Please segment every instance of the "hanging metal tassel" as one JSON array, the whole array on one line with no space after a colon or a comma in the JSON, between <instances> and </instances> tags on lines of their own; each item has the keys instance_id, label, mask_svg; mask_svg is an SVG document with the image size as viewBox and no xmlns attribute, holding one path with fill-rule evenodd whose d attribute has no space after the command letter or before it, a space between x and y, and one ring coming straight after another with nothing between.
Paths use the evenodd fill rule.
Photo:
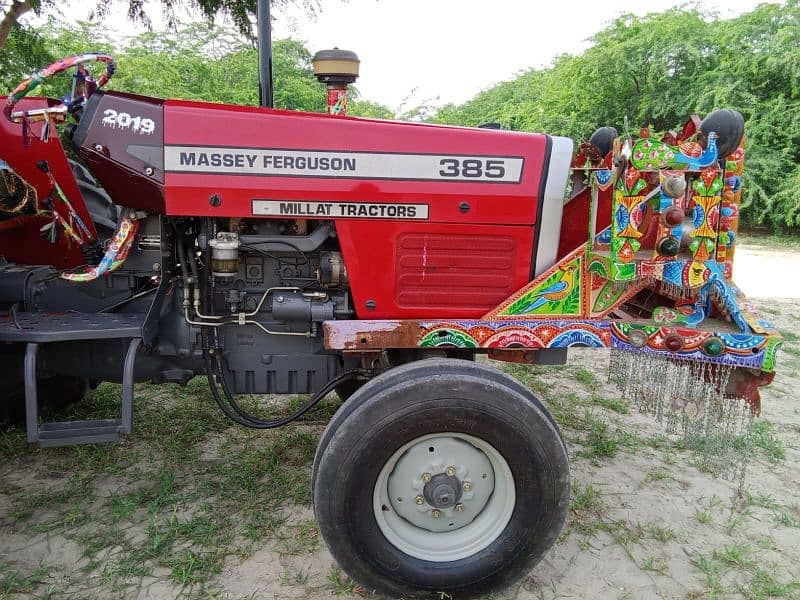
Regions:
<instances>
[{"instance_id":1,"label":"hanging metal tassel","mask_svg":"<svg viewBox=\"0 0 800 600\"><path fill-rule=\"evenodd\" d=\"M678 446L694 450L696 467L707 472L743 483L748 460L752 453L753 410L745 399L724 395L734 367L702 362L679 361L641 352L612 350L609 371L609 380L618 386L624 398L632 400L642 413L653 415L669 434L676 434Z\"/></svg>"}]
</instances>

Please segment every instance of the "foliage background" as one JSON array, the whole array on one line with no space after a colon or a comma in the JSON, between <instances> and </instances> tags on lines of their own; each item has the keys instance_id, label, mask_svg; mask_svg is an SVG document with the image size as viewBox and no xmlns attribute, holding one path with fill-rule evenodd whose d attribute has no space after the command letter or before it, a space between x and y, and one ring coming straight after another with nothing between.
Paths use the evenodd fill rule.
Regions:
<instances>
[{"instance_id":1,"label":"foliage background","mask_svg":"<svg viewBox=\"0 0 800 600\"><path fill-rule=\"evenodd\" d=\"M511 130L540 131L584 140L599 126L614 125L621 132L625 116L633 133L646 124L658 130L677 129L690 114L704 115L720 107L738 109L747 119L747 164L742 219L747 226L764 226L773 231L796 231L800 222L800 0L788 0L782 4L763 4L752 12L727 20L694 9L678 8L641 17L628 14L618 18L591 38L592 45L580 54L558 56L548 68L530 70L482 92L464 104L417 108L398 117L471 126L494 120ZM235 30L225 30L206 23L196 23L172 32L146 33L120 43L105 36L98 24L63 25L53 21L38 29L15 27L0 57L0 86L6 90L28 73L58 57L89 50L113 51L120 67L111 87L151 95L243 104L257 104L257 55L251 41ZM274 42L275 104L281 108L323 112L325 105L324 89L311 75L311 53L302 42L287 39ZM378 103L358 98L357 93L348 110L351 115L392 118L392 110ZM68 78L62 77L59 84L65 90Z\"/></svg>"},{"instance_id":2,"label":"foliage background","mask_svg":"<svg viewBox=\"0 0 800 600\"><path fill-rule=\"evenodd\" d=\"M41 28L16 27L12 32L6 49L0 52L0 89L9 90L30 73L63 56L92 51L109 52L117 59L118 71L108 88L162 97L258 105L258 82L257 53L251 41L236 30L218 27L206 22L193 23L171 32L147 32L121 42L110 39L99 23L81 22L69 25L53 20ZM326 110L326 88L313 77L311 62L312 54L301 41L289 39L273 41L274 101L277 108L318 112ZM359 98L357 88L347 109L350 115L391 119L393 113L388 107ZM42 94L61 95L68 90L69 77L62 75L42 89Z\"/></svg>"},{"instance_id":3,"label":"foliage background","mask_svg":"<svg viewBox=\"0 0 800 600\"><path fill-rule=\"evenodd\" d=\"M526 71L515 78L484 91L463 105L442 107L432 120L442 123L473 125L495 120L510 129L547 132L585 140L598 126L613 125L621 132L625 115L633 132L649 124L657 130L678 129L690 114L704 115L718 108L733 108L741 112L747 121L747 158L742 216L747 226L762 225L779 232L800 228L800 1L789 0L783 4L763 4L753 11L732 19L723 19L695 10L675 9L642 17L623 15L592 38L593 45L581 54L559 56L550 68Z\"/></svg>"}]
</instances>

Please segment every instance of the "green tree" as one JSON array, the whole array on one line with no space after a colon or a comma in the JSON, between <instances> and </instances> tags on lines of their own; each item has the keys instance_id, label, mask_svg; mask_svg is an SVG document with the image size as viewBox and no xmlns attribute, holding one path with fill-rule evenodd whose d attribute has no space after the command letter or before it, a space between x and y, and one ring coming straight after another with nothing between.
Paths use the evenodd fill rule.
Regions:
<instances>
[{"instance_id":1,"label":"green tree","mask_svg":"<svg viewBox=\"0 0 800 600\"><path fill-rule=\"evenodd\" d=\"M356 90L354 90L353 99L349 101L347 108L347 114L350 116L355 116L378 119L391 119L395 117L392 110L387 107L376 102L360 98Z\"/></svg>"},{"instance_id":2,"label":"green tree","mask_svg":"<svg viewBox=\"0 0 800 600\"><path fill-rule=\"evenodd\" d=\"M9 90L20 81L22 75L28 74L44 65L49 64L53 60L52 55L48 47L48 41L37 30L26 27L15 27L10 33L8 44L5 50L0 51L0 90L0 94L4 93Z\"/></svg>"},{"instance_id":3,"label":"green tree","mask_svg":"<svg viewBox=\"0 0 800 600\"><path fill-rule=\"evenodd\" d=\"M49 6L50 2L46 0L42 2L35 0L4 0L0 6L0 50L4 49L12 31L18 24L20 18L30 11L38 12Z\"/></svg>"},{"instance_id":4,"label":"green tree","mask_svg":"<svg viewBox=\"0 0 800 600\"><path fill-rule=\"evenodd\" d=\"M121 47L116 47L112 40L100 33L96 23L82 22L69 26L52 21L39 30L16 30L0 63L4 67L0 81L6 91L33 70L59 57L93 50L107 52L115 56L118 64L117 72L108 88L154 96L247 105L258 105L257 51L234 30L216 27L205 22L191 24L174 32L147 32L133 38ZM314 78L311 64L312 54L300 41L284 39L273 42L273 64L275 83L275 107L321 113L326 110L326 88ZM353 100L349 107L349 114L390 119L391 111L385 106L358 98L357 90L353 90ZM59 97L68 92L70 78L62 75L36 92Z\"/></svg>"},{"instance_id":5,"label":"green tree","mask_svg":"<svg viewBox=\"0 0 800 600\"><path fill-rule=\"evenodd\" d=\"M249 37L252 37L252 19L256 12L256 0L185 0L181 2L174 0L160 0L161 8L171 28L176 28L178 24L175 9L179 6L185 7L204 15L211 24L217 15L223 14L231 17L239 31ZM13 29L19 25L19 19L28 13L33 12L39 15L46 15L57 3L53 0L0 0L0 50L3 50ZM147 6L145 0L97 0L94 16L100 19L106 16L111 7L115 4L125 3L129 19L144 25L149 29L152 22L147 12ZM293 4L300 4L310 15L316 15L322 6L320 0L271 0L271 6L280 9Z\"/></svg>"},{"instance_id":6,"label":"green tree","mask_svg":"<svg viewBox=\"0 0 800 600\"><path fill-rule=\"evenodd\" d=\"M747 168L742 214L746 223L767 225L777 230L800 227L800 195L798 191L800 152L800 1L789 0L783 4L763 4L751 12L732 19L723 19L695 10L674 9L642 17L622 15L591 39L592 45L579 55L560 55L549 68L533 70L484 91L465 104L443 106L432 120L444 123L474 125L493 120L513 130L541 131L585 140L597 126L614 125L620 130L626 116L634 133L642 125L662 131L680 126L690 114L704 115L717 108L734 108L744 114L747 124Z\"/></svg>"}]
</instances>

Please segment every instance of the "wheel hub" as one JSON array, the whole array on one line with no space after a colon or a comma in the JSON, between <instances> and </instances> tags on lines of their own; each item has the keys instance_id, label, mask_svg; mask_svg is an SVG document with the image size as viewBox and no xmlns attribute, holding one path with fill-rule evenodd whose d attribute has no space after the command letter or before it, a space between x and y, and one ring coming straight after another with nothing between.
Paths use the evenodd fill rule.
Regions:
<instances>
[{"instance_id":1,"label":"wheel hub","mask_svg":"<svg viewBox=\"0 0 800 600\"><path fill-rule=\"evenodd\" d=\"M423 487L423 496L428 504L440 509L450 508L456 505L461 498L462 494L462 483L456 476L449 476L444 473L439 473L431 478L431 480Z\"/></svg>"},{"instance_id":2,"label":"wheel hub","mask_svg":"<svg viewBox=\"0 0 800 600\"><path fill-rule=\"evenodd\" d=\"M407 554L424 560L449 561L469 556L488 545L499 536L511 518L515 503L515 484L509 466L497 450L485 441L465 433L441 433L422 436L405 444L389 458L378 476L373 493L373 505L376 522L389 542Z\"/></svg>"},{"instance_id":3,"label":"wheel hub","mask_svg":"<svg viewBox=\"0 0 800 600\"><path fill-rule=\"evenodd\" d=\"M388 478L389 497L393 509L404 519L414 526L436 533L456 530L467 525L480 515L493 493L495 473L491 463L483 452L463 439L445 436L432 436L413 444L399 456Z\"/></svg>"}]
</instances>

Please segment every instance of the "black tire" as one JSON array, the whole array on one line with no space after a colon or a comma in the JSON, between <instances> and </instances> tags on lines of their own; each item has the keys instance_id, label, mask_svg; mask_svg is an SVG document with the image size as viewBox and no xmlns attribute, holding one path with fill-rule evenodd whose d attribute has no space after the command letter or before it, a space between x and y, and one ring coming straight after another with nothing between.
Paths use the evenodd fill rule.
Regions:
<instances>
[{"instance_id":1,"label":"black tire","mask_svg":"<svg viewBox=\"0 0 800 600\"><path fill-rule=\"evenodd\" d=\"M0 426L13 425L22 425L25 421L25 398L23 372L24 346L2 344L0 348L0 358L5 366L7 375L0 382ZM40 378L37 383L38 398L41 410L49 411L60 410L83 399L89 389L89 381L81 377L58 375L47 378Z\"/></svg>"},{"instance_id":2,"label":"black tire","mask_svg":"<svg viewBox=\"0 0 800 600\"><path fill-rule=\"evenodd\" d=\"M700 130L706 140L709 133L713 131L717 134L717 138L716 142L719 158L722 159L734 152L740 145L744 132L744 118L739 112L731 109L722 109L711 112L701 123Z\"/></svg>"},{"instance_id":3,"label":"black tire","mask_svg":"<svg viewBox=\"0 0 800 600\"><path fill-rule=\"evenodd\" d=\"M83 399L90 388L90 383L88 379L80 377L64 376L55 376L44 379L39 379L37 389L40 412L43 410L49 412L62 410ZM24 384L4 386L0 393L0 426L13 425L22 425L25 421L25 405Z\"/></svg>"},{"instance_id":4,"label":"black tire","mask_svg":"<svg viewBox=\"0 0 800 600\"><path fill-rule=\"evenodd\" d=\"M569 506L569 467L566 449L551 416L531 392L509 376L493 368L461 360L429 359L394 368L364 385L334 417L324 433L315 457L313 494L315 513L321 532L342 569L367 588L393 596L436 596L440 591L460 597L478 595L505 586L525 574L555 542L563 524ZM441 433L467 434L491 445L504 458L513 476L515 502L508 522L492 543L470 556L448 562L435 562L416 558L399 550L383 535L373 511L373 493L378 475L386 462L401 446L421 436Z\"/></svg>"},{"instance_id":5,"label":"black tire","mask_svg":"<svg viewBox=\"0 0 800 600\"><path fill-rule=\"evenodd\" d=\"M6 375L0 379L0 426L19 424L24 423L25 414L24 407L24 393L23 364L24 352L18 345L0 344L0 355Z\"/></svg>"},{"instance_id":6,"label":"black tire","mask_svg":"<svg viewBox=\"0 0 800 600\"><path fill-rule=\"evenodd\" d=\"M425 368L429 364L427 361L440 359L431 357L398 364L392 368L393 379L378 376L366 382L359 381L359 390L367 385L372 386L367 393L374 394L387 385L394 385L400 381L409 381L419 376L417 369ZM518 390L521 394L530 396L530 400L546 415L556 430L566 450L566 444L558 424L552 414L538 398L525 386L515 378L507 376L493 368L476 363L473 358L460 360L460 367L465 370L470 364L477 365L476 377L484 373L483 369L487 369L505 376L506 383ZM357 403L346 402L339 409L324 431L318 447L327 444L327 439L335 432L335 424L344 418L357 408ZM314 471L320 455L317 451L314 464ZM401 372L398 368L401 364L405 367ZM337 385L336 391L338 396L339 389ZM347 400L340 395L340 399ZM347 399L353 395L351 393Z\"/></svg>"},{"instance_id":7,"label":"black tire","mask_svg":"<svg viewBox=\"0 0 800 600\"><path fill-rule=\"evenodd\" d=\"M347 400L367 382L352 379L343 382L335 387L335 391L337 395L343 402Z\"/></svg>"},{"instance_id":8,"label":"black tire","mask_svg":"<svg viewBox=\"0 0 800 600\"><path fill-rule=\"evenodd\" d=\"M99 240L102 244L114 234L119 217L120 210L119 206L115 205L106 192L101 188L87 168L73 160L69 160L70 166L82 196L84 202L97 231Z\"/></svg>"},{"instance_id":9,"label":"black tire","mask_svg":"<svg viewBox=\"0 0 800 600\"><path fill-rule=\"evenodd\" d=\"M602 156L605 157L611 149L614 141L618 136L617 130L611 126L597 128L588 141L599 149Z\"/></svg>"}]
</instances>

